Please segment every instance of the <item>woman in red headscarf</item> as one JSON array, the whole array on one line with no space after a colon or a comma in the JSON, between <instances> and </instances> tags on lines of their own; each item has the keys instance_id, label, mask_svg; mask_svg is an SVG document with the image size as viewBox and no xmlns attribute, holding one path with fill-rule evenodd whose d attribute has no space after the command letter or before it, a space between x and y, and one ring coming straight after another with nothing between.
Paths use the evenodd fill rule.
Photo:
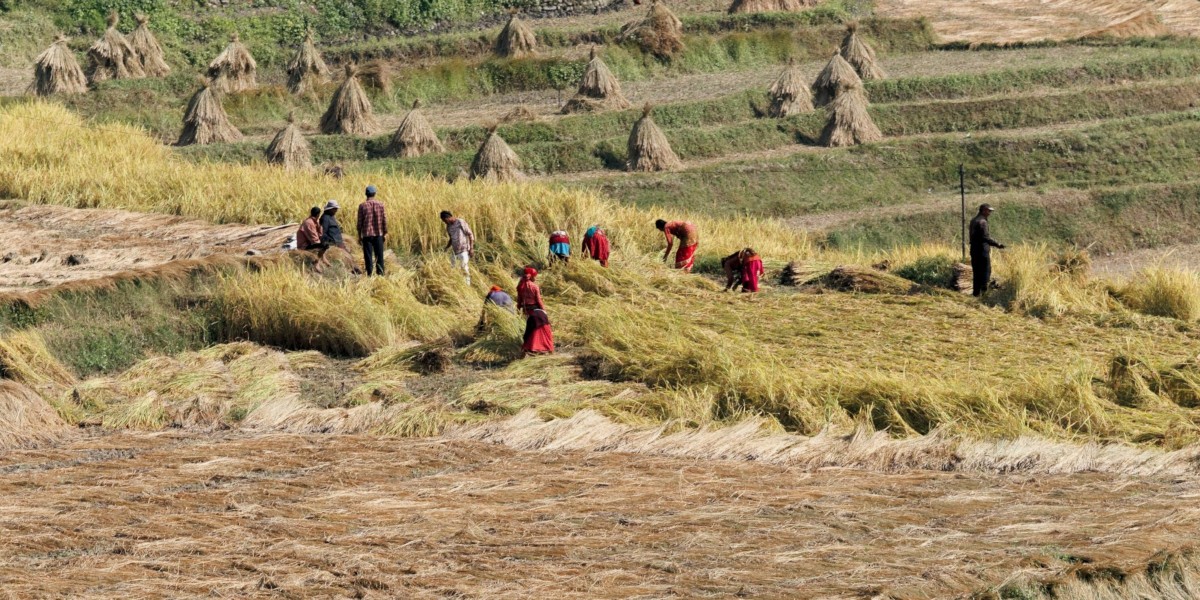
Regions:
<instances>
[{"instance_id":1,"label":"woman in red headscarf","mask_svg":"<svg viewBox=\"0 0 1200 600\"><path fill-rule=\"evenodd\" d=\"M554 341L549 319L547 313L542 308L536 308L528 312L526 328L524 334L522 348L525 354L549 354L554 352Z\"/></svg>"},{"instance_id":2,"label":"woman in red headscarf","mask_svg":"<svg viewBox=\"0 0 1200 600\"><path fill-rule=\"evenodd\" d=\"M746 248L740 253L742 266L741 273L741 283L743 292L759 292L759 280L765 273L761 257L751 248Z\"/></svg>"},{"instance_id":3,"label":"woman in red headscarf","mask_svg":"<svg viewBox=\"0 0 1200 600\"><path fill-rule=\"evenodd\" d=\"M533 310L538 309L545 310L545 305L541 293L540 288L535 282L538 271L532 267L526 267L524 273L517 287L517 301L518 307L524 314L529 315Z\"/></svg>"}]
</instances>

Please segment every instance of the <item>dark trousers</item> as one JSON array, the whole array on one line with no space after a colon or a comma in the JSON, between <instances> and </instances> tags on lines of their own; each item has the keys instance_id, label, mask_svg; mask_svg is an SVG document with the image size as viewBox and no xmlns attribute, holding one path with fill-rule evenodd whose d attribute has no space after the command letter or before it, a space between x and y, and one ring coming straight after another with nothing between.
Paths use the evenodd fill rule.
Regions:
<instances>
[{"instance_id":1,"label":"dark trousers","mask_svg":"<svg viewBox=\"0 0 1200 600\"><path fill-rule=\"evenodd\" d=\"M384 236L371 236L362 238L362 244L364 257L365 273L369 276L373 274L384 275Z\"/></svg>"},{"instance_id":2,"label":"dark trousers","mask_svg":"<svg viewBox=\"0 0 1200 600\"><path fill-rule=\"evenodd\" d=\"M991 266L990 253L986 251L973 251L971 253L971 264L973 272L973 296L980 297L986 292L991 279Z\"/></svg>"}]
</instances>

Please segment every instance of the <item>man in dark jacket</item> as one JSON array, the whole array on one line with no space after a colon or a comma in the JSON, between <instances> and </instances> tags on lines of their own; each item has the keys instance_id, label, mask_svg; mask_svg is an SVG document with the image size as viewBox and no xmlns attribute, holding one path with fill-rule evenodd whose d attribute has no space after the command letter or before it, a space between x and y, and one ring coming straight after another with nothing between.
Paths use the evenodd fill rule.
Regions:
<instances>
[{"instance_id":1,"label":"man in dark jacket","mask_svg":"<svg viewBox=\"0 0 1200 600\"><path fill-rule=\"evenodd\" d=\"M336 200L329 200L325 206L322 214L320 218L321 236L321 241L331 247L337 247L342 249L348 251L343 239L341 227L336 218L337 213L340 207Z\"/></svg>"},{"instance_id":2,"label":"man in dark jacket","mask_svg":"<svg viewBox=\"0 0 1200 600\"><path fill-rule=\"evenodd\" d=\"M991 246L1002 249L1006 247L994 240L989 234L988 217L994 210L988 203L980 206L979 212L970 223L969 234L971 262L973 273L973 296L982 297L987 289L991 279L991 263L990 252Z\"/></svg>"}]
</instances>

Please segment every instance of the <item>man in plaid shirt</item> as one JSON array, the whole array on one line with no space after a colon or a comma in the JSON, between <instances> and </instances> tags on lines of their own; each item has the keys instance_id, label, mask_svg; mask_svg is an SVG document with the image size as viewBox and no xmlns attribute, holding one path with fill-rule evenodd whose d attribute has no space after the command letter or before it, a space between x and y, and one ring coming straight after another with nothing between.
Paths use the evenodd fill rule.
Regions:
<instances>
[{"instance_id":1,"label":"man in plaid shirt","mask_svg":"<svg viewBox=\"0 0 1200 600\"><path fill-rule=\"evenodd\" d=\"M373 274L384 275L384 241L387 234L387 220L384 205L375 198L377 191L373 185L367 187L365 191L366 199L358 208L357 226L358 232L363 249L366 274L369 276Z\"/></svg>"}]
</instances>

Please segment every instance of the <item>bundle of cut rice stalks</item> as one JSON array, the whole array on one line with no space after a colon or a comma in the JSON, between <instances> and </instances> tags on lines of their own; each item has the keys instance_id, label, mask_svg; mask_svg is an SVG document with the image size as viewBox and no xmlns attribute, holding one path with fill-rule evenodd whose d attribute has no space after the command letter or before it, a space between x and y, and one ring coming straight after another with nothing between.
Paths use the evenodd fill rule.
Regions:
<instances>
[{"instance_id":1,"label":"bundle of cut rice stalks","mask_svg":"<svg viewBox=\"0 0 1200 600\"><path fill-rule=\"evenodd\" d=\"M840 47L840 55L851 65L862 80L880 80L886 77L885 72L878 66L874 50L859 36L857 23L851 23L847 26L847 30Z\"/></svg>"},{"instance_id":2,"label":"bundle of cut rice stalks","mask_svg":"<svg viewBox=\"0 0 1200 600\"><path fill-rule=\"evenodd\" d=\"M288 77L287 87L292 94L300 94L312 92L315 87L328 81L329 70L314 42L312 32L308 31L296 54L288 64L286 70Z\"/></svg>"},{"instance_id":3,"label":"bundle of cut rice stalks","mask_svg":"<svg viewBox=\"0 0 1200 600\"><path fill-rule=\"evenodd\" d=\"M635 123L627 143L628 157L628 170L645 172L673 170L682 168L682 163L671 147L669 141L653 120L651 116L652 105L647 103L643 110L643 116Z\"/></svg>"},{"instance_id":4,"label":"bundle of cut rice stalks","mask_svg":"<svg viewBox=\"0 0 1200 600\"><path fill-rule=\"evenodd\" d=\"M268 163L280 165L289 170L308 169L312 164L310 146L295 122L295 117L294 113L289 113L286 126L276 134L267 149L266 154Z\"/></svg>"},{"instance_id":5,"label":"bundle of cut rice stalks","mask_svg":"<svg viewBox=\"0 0 1200 600\"><path fill-rule=\"evenodd\" d=\"M345 69L346 78L336 91L327 110L322 117L320 124L321 132L327 134L372 135L377 132L379 126L373 115L371 102L358 80L358 67L350 62Z\"/></svg>"},{"instance_id":6,"label":"bundle of cut rice stalks","mask_svg":"<svg viewBox=\"0 0 1200 600\"><path fill-rule=\"evenodd\" d=\"M517 181L526 178L521 170L523 165L519 157L497 133L495 124L489 130L488 136L478 151L473 160L470 171L471 180L479 179L495 182Z\"/></svg>"},{"instance_id":7,"label":"bundle of cut rice stalks","mask_svg":"<svg viewBox=\"0 0 1200 600\"><path fill-rule=\"evenodd\" d=\"M590 50L589 59L576 94L562 109L563 114L582 112L591 112L604 109L624 109L629 108L630 104L623 94L618 80L597 53L595 47Z\"/></svg>"},{"instance_id":8,"label":"bundle of cut rice stalks","mask_svg":"<svg viewBox=\"0 0 1200 600\"><path fill-rule=\"evenodd\" d=\"M67 37L59 35L47 50L36 56L34 78L28 91L38 96L49 96L55 94L78 94L87 92L87 80L82 69L67 44Z\"/></svg>"},{"instance_id":9,"label":"bundle of cut rice stalks","mask_svg":"<svg viewBox=\"0 0 1200 600\"><path fill-rule=\"evenodd\" d=\"M102 36L88 49L89 65L89 80L94 83L111 79L120 79L143 78L145 74L137 54L127 40L116 28L119 20L118 13L114 9L108 17L108 27Z\"/></svg>"},{"instance_id":10,"label":"bundle of cut rice stalks","mask_svg":"<svg viewBox=\"0 0 1200 600\"><path fill-rule=\"evenodd\" d=\"M430 153L439 153L444 151L444 146L429 123L420 110L421 103L419 99L414 101L412 108L404 118L394 134L387 151L389 155L404 157L414 157Z\"/></svg>"},{"instance_id":11,"label":"bundle of cut rice stalks","mask_svg":"<svg viewBox=\"0 0 1200 600\"><path fill-rule=\"evenodd\" d=\"M768 109L768 115L775 118L781 118L804 113L811 112L814 108L808 84L804 80L803 74L793 61L790 61L788 66L768 90L770 105Z\"/></svg>"},{"instance_id":12,"label":"bundle of cut rice stalks","mask_svg":"<svg viewBox=\"0 0 1200 600\"><path fill-rule=\"evenodd\" d=\"M862 85L862 81L852 65L845 60L839 53L835 53L811 86L814 106L818 107L827 105L837 97L840 91L850 87Z\"/></svg>"},{"instance_id":13,"label":"bundle of cut rice stalks","mask_svg":"<svg viewBox=\"0 0 1200 600\"><path fill-rule=\"evenodd\" d=\"M182 146L194 144L226 143L240 141L243 137L240 131L231 124L210 81L201 81L201 87L190 100L183 120L184 126L176 145Z\"/></svg>"},{"instance_id":14,"label":"bundle of cut rice stalks","mask_svg":"<svg viewBox=\"0 0 1200 600\"><path fill-rule=\"evenodd\" d=\"M510 16L509 20L498 36L495 46L495 53L499 56L509 58L520 58L530 56L536 53L537 42L535 32L513 12Z\"/></svg>"},{"instance_id":15,"label":"bundle of cut rice stalks","mask_svg":"<svg viewBox=\"0 0 1200 600\"><path fill-rule=\"evenodd\" d=\"M235 32L231 37L230 42L226 47L208 66L208 74L219 91L227 93L233 93L250 90L256 87L256 74L257 64L246 45L241 43L239 35Z\"/></svg>"},{"instance_id":16,"label":"bundle of cut rice stalks","mask_svg":"<svg viewBox=\"0 0 1200 600\"><path fill-rule=\"evenodd\" d=\"M843 90L829 106L830 116L821 136L821 144L831 147L842 147L879 141L884 137L867 110L869 104L861 84Z\"/></svg>"},{"instance_id":17,"label":"bundle of cut rice stalks","mask_svg":"<svg viewBox=\"0 0 1200 600\"><path fill-rule=\"evenodd\" d=\"M163 49L148 27L148 16L140 14L135 16L138 24L130 36L129 41L146 75L150 77L164 77L170 74L171 70L170 66L166 63Z\"/></svg>"},{"instance_id":18,"label":"bundle of cut rice stalks","mask_svg":"<svg viewBox=\"0 0 1200 600\"><path fill-rule=\"evenodd\" d=\"M630 22L623 27L617 38L619 42L633 41L644 51L663 59L669 59L684 48L682 22L661 2L654 0L646 17Z\"/></svg>"}]
</instances>

